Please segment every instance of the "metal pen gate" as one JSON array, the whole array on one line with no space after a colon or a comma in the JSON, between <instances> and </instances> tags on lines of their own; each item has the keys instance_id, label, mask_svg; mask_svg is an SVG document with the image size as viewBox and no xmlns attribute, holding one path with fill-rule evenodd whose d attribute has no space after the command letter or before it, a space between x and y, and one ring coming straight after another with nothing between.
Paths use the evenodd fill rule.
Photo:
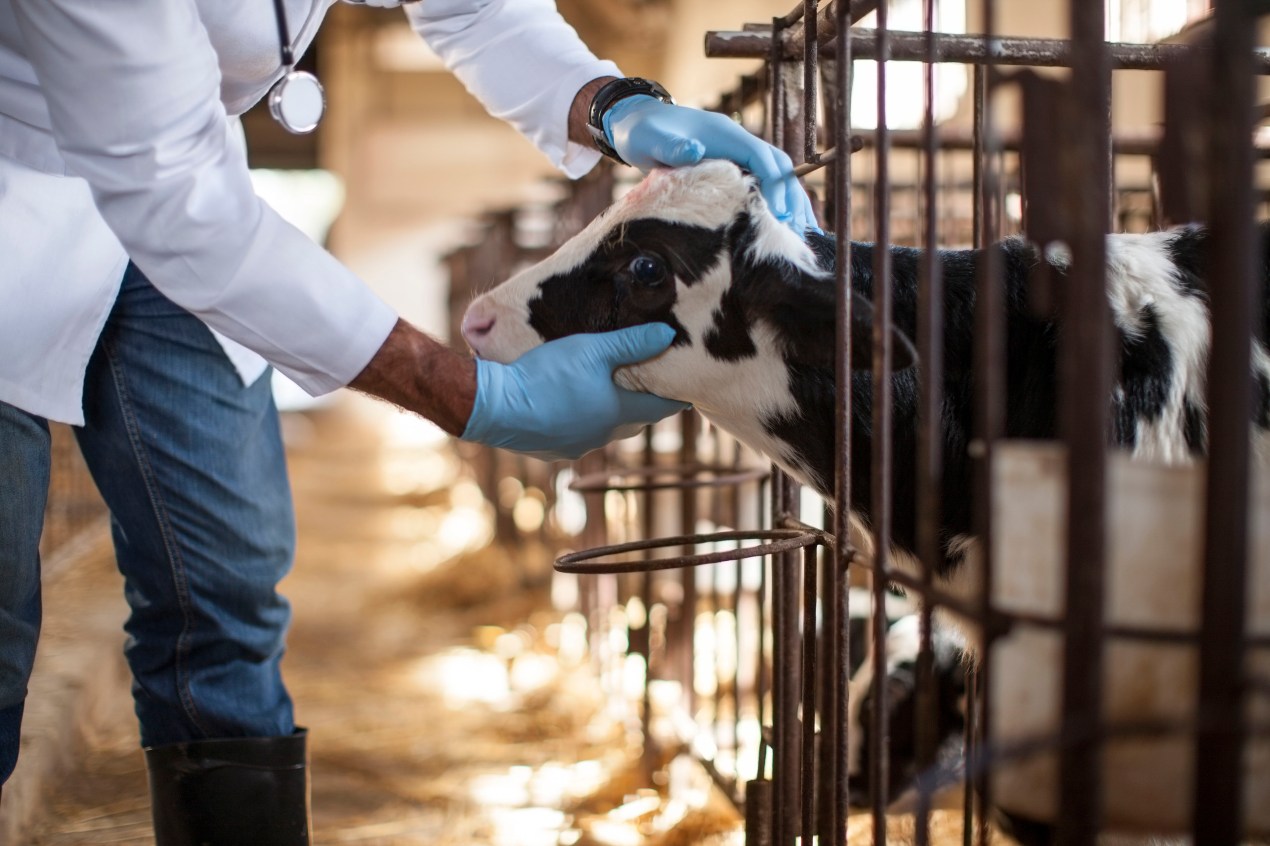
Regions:
<instances>
[{"instance_id":1,"label":"metal pen gate","mask_svg":"<svg viewBox=\"0 0 1270 846\"><path fill-rule=\"evenodd\" d=\"M819 526L807 521L798 486L777 470L768 477L730 438L688 415L655 428L642 443L587 457L571 485L589 499L587 527L556 570L578 574L598 665L617 660L614 643L640 657L644 676L634 713L641 722L650 769L667 746L694 752L745 815L747 844L845 843L850 792L846 769L851 587L867 572L875 610L884 607L889 584L919 600L922 638L918 663L916 843L926 843L932 795L943 782L927 720L934 701L930 621L936 608L971 622L981 634L980 659L968 673L964 840L987 843L996 767L1043 751L1058 756L1057 840L1092 844L1100 828L1104 790L1101 762L1108 740L1168 734L1194 739L1191 830L1195 843L1238 843L1247 809L1242 754L1270 730L1247 719L1251 702L1270 698L1270 680L1254 673L1252 660L1270 655L1270 636L1251 631L1243 599L1250 588L1251 459L1247 434L1253 393L1247 369L1256 303L1253 215L1266 204L1255 186L1254 79L1270 71L1270 55L1255 48L1252 4L1218 0L1208 27L1186 44L1108 44L1104 3L1070 0L1070 40L1000 37L995 0L980 0L980 35L934 33L934 0L923 0L924 32L892 32L885 7L869 0L807 1L783 17L705 36L706 55L765 59L764 71L744 79L717 105L785 149L824 198L822 221L839 241L838 286L847 287L851 234L882 244L902 240L927 248L969 240L980 249L1019 229L1041 247L1062 243L1072 256L1065 292L1037 282L1036 308L1062 311L1068 331L1060 349L1060 433L1066 473L1065 596L1081 597L1058 616L999 608L994 590L997 514L992 497L1005 449L1003 306L996 267L977 280L974 522L987 564L976 598L955 597L935 584L940 503L938 419L942 340L940 271L929 259L922 267L917 345L922 364L917 577L894 568L885 542L867 562L853 549L848 521L850 410L847 296L839 307L838 503ZM1208 365L1210 447L1204 490L1202 615L1198 633L1106 621L1111 331L1104 285L1105 239L1115 220L1124 229L1203 219L1211 230L1213 338ZM1109 644L1128 642L1198 650L1200 716L1163 723L1105 725L1100 717ZM1010 633L1034 628L1061 638L1061 723L1054 733L1008 748L993 744L994 644ZM851 72L860 58L920 62L924 68L922 129L891 132L886 123L887 64L877 67L877 129L858 137L849 127ZM1165 127L1160 136L1113 136L1109 123L1114 69L1152 70L1165 74ZM889 537L890 475L889 334L875 332L873 409L875 533ZM973 131L946 133L934 120L934 68L943 63L972 64ZM886 674L874 675L869 784L873 843L887 839ZM920 176L903 187L914 198L896 237L890 167L899 148L916 155ZM1006 135L995 126L993 102L1007 88L1020 92L1022 131ZM1130 155L1151 161L1152 183L1115 186L1113 161ZM886 616L874 612L866 635L875 665L885 666ZM947 179L940 169L955 156L969 157L970 180ZM874 307L885 325L891 308L888 286L877 286ZM956 192L969 200L969 220L941 200ZM888 254L877 251L874 277L889 278ZM873 157L866 179L851 162L862 153ZM1069 68L1063 78L1039 76L1032 67ZM874 30L854 26L870 12L878 16ZM668 699L653 690L659 681L672 682Z\"/></svg>"}]
</instances>

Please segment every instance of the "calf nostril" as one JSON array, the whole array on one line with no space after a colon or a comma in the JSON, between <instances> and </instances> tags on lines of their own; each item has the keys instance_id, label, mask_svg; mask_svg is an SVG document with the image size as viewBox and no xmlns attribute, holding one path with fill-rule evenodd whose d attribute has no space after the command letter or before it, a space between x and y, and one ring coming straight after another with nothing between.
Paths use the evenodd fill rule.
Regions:
<instances>
[{"instance_id":1,"label":"calf nostril","mask_svg":"<svg viewBox=\"0 0 1270 846\"><path fill-rule=\"evenodd\" d=\"M473 313L468 313L463 319L461 330L463 335L469 342L475 339L481 338L489 334L495 324L495 319L492 315Z\"/></svg>"}]
</instances>

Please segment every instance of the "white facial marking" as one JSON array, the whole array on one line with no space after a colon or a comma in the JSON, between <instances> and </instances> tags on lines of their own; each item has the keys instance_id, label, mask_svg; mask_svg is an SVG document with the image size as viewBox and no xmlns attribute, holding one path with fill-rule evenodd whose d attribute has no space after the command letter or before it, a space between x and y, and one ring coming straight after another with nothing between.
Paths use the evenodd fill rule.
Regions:
<instances>
[{"instance_id":1,"label":"white facial marking","mask_svg":"<svg viewBox=\"0 0 1270 846\"><path fill-rule=\"evenodd\" d=\"M529 324L529 304L537 297L540 284L549 277L569 272L583 266L609 234L632 220L651 219L716 229L728 227L742 212L749 212L758 236L748 248L758 256L779 255L803 268L815 269L815 254L800 238L773 218L750 176L745 176L735 164L719 160L708 160L692 167L653 170L644 180L543 261L519 273L497 287L477 298L468 308L494 318L494 327L474 344L479 356L506 363L543 342ZM720 292L731 278L725 276L711 289ZM688 286L678 285L681 298Z\"/></svg>"}]
</instances>

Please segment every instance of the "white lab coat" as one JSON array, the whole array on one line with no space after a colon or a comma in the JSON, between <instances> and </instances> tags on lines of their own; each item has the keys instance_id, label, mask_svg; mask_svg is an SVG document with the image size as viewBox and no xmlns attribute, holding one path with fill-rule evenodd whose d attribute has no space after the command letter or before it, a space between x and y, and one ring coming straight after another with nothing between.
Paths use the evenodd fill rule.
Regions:
<instances>
[{"instance_id":1,"label":"white lab coat","mask_svg":"<svg viewBox=\"0 0 1270 846\"><path fill-rule=\"evenodd\" d=\"M267 360L315 396L343 386L361 371L392 328L397 315L353 274L257 198L251 185L236 117L259 100L282 74L272 0L135 0L101 3L84 0L0 0L0 399L52 420L81 424L84 369L112 304L129 257L171 299L197 315L222 337L245 382L258 378ZM491 113L512 123L570 177L593 167L599 154L567 140L567 113L574 94L588 80L621 72L591 55L549 0L426 0L406 7L412 25ZM297 54L309 46L332 0L285 0Z\"/></svg>"}]
</instances>

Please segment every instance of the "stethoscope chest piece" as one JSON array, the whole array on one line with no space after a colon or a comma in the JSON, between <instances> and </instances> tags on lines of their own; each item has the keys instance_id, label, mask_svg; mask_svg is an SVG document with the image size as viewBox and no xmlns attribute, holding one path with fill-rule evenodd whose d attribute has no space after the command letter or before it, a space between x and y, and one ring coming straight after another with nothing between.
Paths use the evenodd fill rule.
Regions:
<instances>
[{"instance_id":1,"label":"stethoscope chest piece","mask_svg":"<svg viewBox=\"0 0 1270 846\"><path fill-rule=\"evenodd\" d=\"M295 134L306 134L312 132L318 125L325 109L325 94L319 81L312 73L291 69L270 91L268 102L271 115L288 131Z\"/></svg>"}]
</instances>

